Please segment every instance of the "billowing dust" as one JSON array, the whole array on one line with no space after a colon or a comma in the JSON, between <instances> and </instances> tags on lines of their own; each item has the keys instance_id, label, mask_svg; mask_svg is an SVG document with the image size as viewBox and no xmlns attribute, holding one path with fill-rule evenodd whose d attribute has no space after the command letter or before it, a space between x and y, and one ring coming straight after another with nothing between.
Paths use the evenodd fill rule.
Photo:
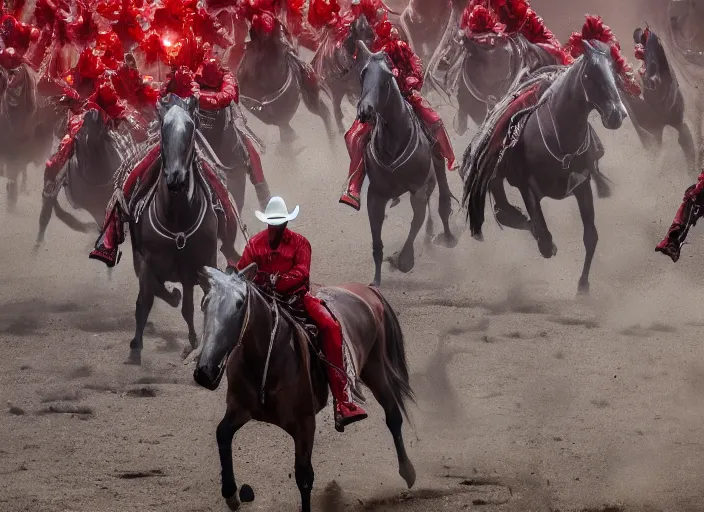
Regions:
<instances>
[{"instance_id":1,"label":"billowing dust","mask_svg":"<svg viewBox=\"0 0 704 512\"><path fill-rule=\"evenodd\" d=\"M695 227L677 265L652 250L667 229L685 189L695 178L686 172L674 131L666 131L663 151L657 155L643 148L628 121L618 132L608 132L593 118L607 150L600 167L613 182L613 197L595 200L599 241L592 271L590 297L578 301L575 295L584 255L581 224L575 200L543 201L545 214L559 251L555 258L543 260L530 234L499 228L489 215L483 243L464 233L453 251L427 244L418 236L416 268L407 276L384 267L382 287L399 314L405 333L412 380L418 400L405 427L406 445L419 475L416 487L408 493L398 475L392 441L379 406L370 399L370 418L340 435L333 430L330 409L320 414L314 456L316 510L326 511L655 511L703 511L704 349L701 342L704 295L700 258L704 237ZM86 257L95 235L78 235L56 222L50 225L45 244L33 255L41 192L41 170L31 170L29 195L22 196L15 214L5 214L4 194L0 198L3 217L0 281L3 292L0 308L0 397L5 408L0 417L1 511L196 511L225 510L219 494L219 464L214 430L224 411L224 391L198 389L179 356L187 334L179 312L158 301L152 311L141 369L122 365L132 333L137 290L128 243L121 264L111 273ZM301 214L292 226L311 239L315 283L368 282L372 275L371 241L365 211L357 213L337 203L348 160L341 138L333 148L317 144L323 129L321 121L302 110L294 121L300 152L294 161L277 153L278 132L253 120L250 124L269 146L263 160L273 194L282 194L290 207L301 204ZM242 510L292 512L298 509L291 440L275 427L250 423L234 438L235 474L239 482L253 485L257 499ZM632 28L647 21L639 8L612 1L577 2L534 0L533 5L562 41L582 24L584 11L601 14L614 29L632 61ZM388 255L400 249L408 229L410 209L407 200L389 212L383 234ZM246 220L252 232L260 228L252 213L255 203L253 189L247 189ZM452 137L457 154L462 154L470 138ZM450 184L455 195L461 197L461 180L452 174ZM455 212L454 229L465 231L463 213ZM452 109L439 108L448 126L452 127ZM352 122L353 107L345 104L347 122ZM510 200L523 208L519 195L512 191Z\"/></svg>"}]
</instances>

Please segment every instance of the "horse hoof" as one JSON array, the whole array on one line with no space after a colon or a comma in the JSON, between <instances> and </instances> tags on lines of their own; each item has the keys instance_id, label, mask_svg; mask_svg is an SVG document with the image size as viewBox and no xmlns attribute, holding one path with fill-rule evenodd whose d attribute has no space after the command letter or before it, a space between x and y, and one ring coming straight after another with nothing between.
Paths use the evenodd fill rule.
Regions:
<instances>
[{"instance_id":1,"label":"horse hoof","mask_svg":"<svg viewBox=\"0 0 704 512\"><path fill-rule=\"evenodd\" d=\"M411 489L415 483L416 479L416 473L414 467L409 461L408 463L399 468L399 473L406 483L409 489Z\"/></svg>"},{"instance_id":2,"label":"horse hoof","mask_svg":"<svg viewBox=\"0 0 704 512\"><path fill-rule=\"evenodd\" d=\"M182 359L186 359L191 353L194 349L195 348L190 345L186 345L185 347L184 345L181 355Z\"/></svg>"},{"instance_id":3,"label":"horse hoof","mask_svg":"<svg viewBox=\"0 0 704 512\"><path fill-rule=\"evenodd\" d=\"M169 299L167 302L171 307L176 308L179 306L182 298L182 294L180 290L177 288L175 288L171 291Z\"/></svg>"},{"instance_id":4,"label":"horse hoof","mask_svg":"<svg viewBox=\"0 0 704 512\"><path fill-rule=\"evenodd\" d=\"M578 287L577 295L580 296L588 296L590 291L590 285L588 281L584 281L584 282L580 280Z\"/></svg>"},{"instance_id":5,"label":"horse hoof","mask_svg":"<svg viewBox=\"0 0 704 512\"><path fill-rule=\"evenodd\" d=\"M481 242L482 241L484 241L483 235L480 231L479 233L475 233L471 235L474 239Z\"/></svg>"},{"instance_id":6,"label":"horse hoof","mask_svg":"<svg viewBox=\"0 0 704 512\"><path fill-rule=\"evenodd\" d=\"M141 365L141 350L135 349L131 349L129 354L128 357L124 363L124 364L129 365Z\"/></svg>"},{"instance_id":7,"label":"horse hoof","mask_svg":"<svg viewBox=\"0 0 704 512\"><path fill-rule=\"evenodd\" d=\"M411 252L407 254L402 253L398 255L397 266L398 270L403 273L407 273L411 271L414 267L415 262L414 259L414 254L411 250Z\"/></svg>"},{"instance_id":8,"label":"horse hoof","mask_svg":"<svg viewBox=\"0 0 704 512\"><path fill-rule=\"evenodd\" d=\"M557 248L552 242L551 238L542 237L538 237L538 247L541 254L544 258L549 259L557 254Z\"/></svg>"},{"instance_id":9,"label":"horse hoof","mask_svg":"<svg viewBox=\"0 0 704 512\"><path fill-rule=\"evenodd\" d=\"M400 198L396 197L397 198L393 198L390 204L389 208L393 208L399 204L400 204Z\"/></svg>"},{"instance_id":10,"label":"horse hoof","mask_svg":"<svg viewBox=\"0 0 704 512\"><path fill-rule=\"evenodd\" d=\"M239 497L242 502L246 503L254 501L255 497L254 491L250 485L244 483L240 489L239 493Z\"/></svg>"},{"instance_id":11,"label":"horse hoof","mask_svg":"<svg viewBox=\"0 0 704 512\"><path fill-rule=\"evenodd\" d=\"M225 501L229 509L233 511L238 510L240 506L240 502L236 494L229 498L226 498Z\"/></svg>"},{"instance_id":12,"label":"horse hoof","mask_svg":"<svg viewBox=\"0 0 704 512\"><path fill-rule=\"evenodd\" d=\"M380 280L374 280L368 285L371 287L376 287L376 288L380 287Z\"/></svg>"},{"instance_id":13,"label":"horse hoof","mask_svg":"<svg viewBox=\"0 0 704 512\"><path fill-rule=\"evenodd\" d=\"M449 248L455 248L458 242L457 239L454 235L448 235L444 233L436 236L433 240L434 244Z\"/></svg>"}]
</instances>

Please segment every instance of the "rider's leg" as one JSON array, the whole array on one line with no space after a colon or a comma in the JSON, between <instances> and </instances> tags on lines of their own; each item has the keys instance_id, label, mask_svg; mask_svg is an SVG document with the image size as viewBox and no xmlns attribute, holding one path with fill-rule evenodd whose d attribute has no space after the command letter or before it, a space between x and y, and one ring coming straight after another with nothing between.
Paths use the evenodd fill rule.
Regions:
<instances>
[{"instance_id":1,"label":"rider's leg","mask_svg":"<svg viewBox=\"0 0 704 512\"><path fill-rule=\"evenodd\" d=\"M264 175L263 168L260 156L253 143L246 135L244 138L245 144L251 164L250 175L250 180L255 189L256 194L261 208L265 208L270 198L270 191Z\"/></svg>"},{"instance_id":2,"label":"rider's leg","mask_svg":"<svg viewBox=\"0 0 704 512\"><path fill-rule=\"evenodd\" d=\"M448 135L441 118L437 112L419 94L415 93L410 97L409 101L418 117L428 128L435 139L442 155L447 162L448 169L452 170L455 163L455 155Z\"/></svg>"},{"instance_id":3,"label":"rider's leg","mask_svg":"<svg viewBox=\"0 0 704 512\"><path fill-rule=\"evenodd\" d=\"M679 258L680 246L680 239L682 232L686 228L697 197L696 193L697 184L689 187L685 193L683 200L677 211L672 223L666 235L661 242L657 245L655 250L663 253L669 256L675 261Z\"/></svg>"},{"instance_id":4,"label":"rider's leg","mask_svg":"<svg viewBox=\"0 0 704 512\"><path fill-rule=\"evenodd\" d=\"M224 218L224 226L218 228L218 235L222 242L221 251L228 261L239 259L234 250L234 244L238 229L238 223L239 213L236 208L235 202L224 184L210 166L205 163L201 166L205 178L215 193L223 208L225 213Z\"/></svg>"},{"instance_id":5,"label":"rider's leg","mask_svg":"<svg viewBox=\"0 0 704 512\"><path fill-rule=\"evenodd\" d=\"M119 201L113 199L107 212L103 228L93 250L88 257L104 262L109 267L115 266L119 260L119 246L124 240L124 234L122 214L127 212L120 212ZM154 164L160 154L160 145L155 145L131 172L126 179L121 190L125 203L129 203L133 193L136 189L138 183L143 183L148 180L150 170L154 169Z\"/></svg>"},{"instance_id":6,"label":"rider's leg","mask_svg":"<svg viewBox=\"0 0 704 512\"><path fill-rule=\"evenodd\" d=\"M334 413L336 430L342 432L345 426L366 418L367 414L363 409L352 402L350 398L348 381L343 350L343 340L341 327L319 299L307 293L303 301L307 313L319 329L324 354L329 363L327 367L330 388L334 398Z\"/></svg>"},{"instance_id":7,"label":"rider's leg","mask_svg":"<svg viewBox=\"0 0 704 512\"><path fill-rule=\"evenodd\" d=\"M350 158L350 162L349 173L345 191L338 202L349 205L359 211L361 204L361 189L366 174L364 163L364 153L371 131L371 126L361 122L356 119L352 126L345 135L345 140Z\"/></svg>"}]
</instances>

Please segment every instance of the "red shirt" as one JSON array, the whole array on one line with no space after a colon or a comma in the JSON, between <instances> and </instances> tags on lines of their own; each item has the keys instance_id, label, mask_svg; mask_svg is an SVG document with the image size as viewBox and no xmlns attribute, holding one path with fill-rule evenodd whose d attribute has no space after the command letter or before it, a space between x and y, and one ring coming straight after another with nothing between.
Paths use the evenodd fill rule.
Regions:
<instances>
[{"instance_id":1,"label":"red shirt","mask_svg":"<svg viewBox=\"0 0 704 512\"><path fill-rule=\"evenodd\" d=\"M237 270L242 270L254 261L258 266L258 272L253 281L259 286L264 286L269 283L269 275L278 274L275 290L278 294L285 296L302 295L308 292L310 288L309 275L310 277L311 247L309 241L303 236L288 229L285 229L280 245L275 249L270 248L267 230L262 231L251 238L236 266Z\"/></svg>"}]
</instances>

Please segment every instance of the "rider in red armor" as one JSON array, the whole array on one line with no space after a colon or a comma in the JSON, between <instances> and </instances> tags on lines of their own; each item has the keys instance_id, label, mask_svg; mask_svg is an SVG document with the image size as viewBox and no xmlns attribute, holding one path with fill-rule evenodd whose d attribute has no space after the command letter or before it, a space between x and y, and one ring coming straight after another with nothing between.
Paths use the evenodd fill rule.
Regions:
<instances>
[{"instance_id":1,"label":"rider in red armor","mask_svg":"<svg viewBox=\"0 0 704 512\"><path fill-rule=\"evenodd\" d=\"M697 214L692 220L690 218L696 205L701 203L703 197L704 187L704 170L698 177L697 182L686 190L681 204L677 211L674 219L666 235L660 243L656 246L655 250L663 253L671 257L674 262L678 261L680 254L680 250L681 236L688 225L694 225L699 215Z\"/></svg>"},{"instance_id":2,"label":"rider in red armor","mask_svg":"<svg viewBox=\"0 0 704 512\"><path fill-rule=\"evenodd\" d=\"M201 91L195 75L188 66L181 66L170 74L161 92L161 96L172 93L184 98L193 96L199 99L200 109L218 109L222 103L227 105L236 98L236 89L226 88L225 95L220 91ZM109 268L117 264L119 252L119 246L124 240L124 231L122 227L122 214L119 202L115 202L108 210L102 233L89 257L103 261ZM237 228L236 222L237 214L231 198L227 189L213 169L204 163L202 167L206 179L212 187L225 210L226 225L224 230L221 234L221 239L234 240ZM156 168L154 164L160 156L161 149L159 143L153 147L135 167L126 178L121 189L121 193L127 204L136 189L136 185L150 180L149 172ZM201 101L201 96L206 96L206 101Z\"/></svg>"},{"instance_id":3,"label":"rider in red armor","mask_svg":"<svg viewBox=\"0 0 704 512\"><path fill-rule=\"evenodd\" d=\"M4 14L0 20L0 40L3 46L0 50L0 66L8 70L15 69L25 62L24 58L31 44L39 39L40 32L37 28L27 24L19 22L15 17L9 14Z\"/></svg>"},{"instance_id":4,"label":"rider in red armor","mask_svg":"<svg viewBox=\"0 0 704 512\"><path fill-rule=\"evenodd\" d=\"M321 300L310 294L311 245L305 237L288 229L286 224L297 216L299 208L289 213L282 198L272 197L264 212L257 211L256 215L259 220L268 224L268 229L257 234L248 241L241 258L234 266L239 272L252 263L256 263L259 268L253 282L267 292L280 296L296 309L303 309L319 329L323 351L328 363L327 369L330 388L334 398L334 409L335 427L341 433L347 425L366 418L367 414L362 408L353 403L350 397L344 353L342 328Z\"/></svg>"},{"instance_id":5,"label":"rider in red armor","mask_svg":"<svg viewBox=\"0 0 704 512\"><path fill-rule=\"evenodd\" d=\"M114 87L111 77L112 70L108 69L102 59L96 55L92 49L85 49L74 71L67 77L74 86L64 85L61 103L69 107L70 115L66 134L62 139L56 152L47 160L44 175L44 195L53 195L57 188L56 178L73 154L76 136L83 125L83 113L94 107L102 113L105 121L116 126L126 121L136 139L145 139L145 128L146 124L139 114L127 106L121 99Z\"/></svg>"},{"instance_id":6,"label":"rider in red armor","mask_svg":"<svg viewBox=\"0 0 704 512\"><path fill-rule=\"evenodd\" d=\"M229 107L230 103L239 103L239 88L234 74L223 66L219 59L211 57L204 60L199 68L195 78L200 87L200 107L207 110L217 110ZM268 185L265 178L260 157L253 141L244 133L243 140L251 163L250 180L255 189L260 205L269 200L270 196Z\"/></svg>"},{"instance_id":7,"label":"rider in red armor","mask_svg":"<svg viewBox=\"0 0 704 512\"><path fill-rule=\"evenodd\" d=\"M373 46L373 50L386 52L391 62L393 72L402 95L411 106L418 117L433 135L436 143L434 148L447 162L448 168L452 170L455 160L453 149L441 118L419 93L422 87L423 73L420 60L407 43L399 39L398 35L386 19L377 25L375 30L378 36ZM340 199L341 203L346 204L358 210L360 209L361 188L365 177L364 160L364 151L372 130L371 125L356 120L345 135L345 140L351 160L346 190Z\"/></svg>"}]
</instances>

